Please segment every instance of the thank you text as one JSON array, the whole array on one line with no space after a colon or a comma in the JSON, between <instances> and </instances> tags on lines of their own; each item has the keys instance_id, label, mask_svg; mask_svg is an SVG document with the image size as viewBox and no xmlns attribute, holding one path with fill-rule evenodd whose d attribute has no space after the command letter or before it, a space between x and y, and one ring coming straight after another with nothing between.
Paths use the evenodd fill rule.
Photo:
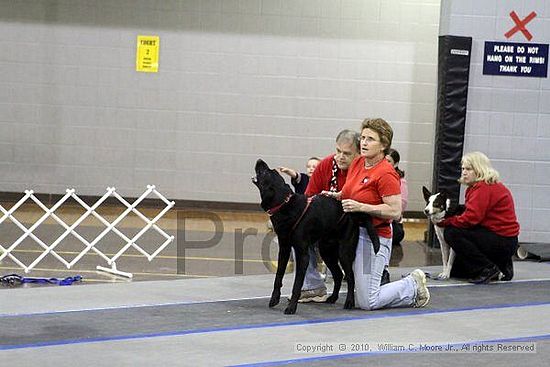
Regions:
<instances>
[{"instance_id":1,"label":"thank you text","mask_svg":"<svg viewBox=\"0 0 550 367\"><path fill-rule=\"evenodd\" d=\"M485 41L485 48L483 66L483 75L501 75L531 77L539 77L546 78L548 65L548 44L520 43L499 42Z\"/></svg>"}]
</instances>

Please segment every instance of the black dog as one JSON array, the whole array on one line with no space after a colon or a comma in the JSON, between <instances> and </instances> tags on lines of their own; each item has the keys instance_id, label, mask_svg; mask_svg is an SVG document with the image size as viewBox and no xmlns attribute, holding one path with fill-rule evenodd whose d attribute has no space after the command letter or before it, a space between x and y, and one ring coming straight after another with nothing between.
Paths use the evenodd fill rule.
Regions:
<instances>
[{"instance_id":1,"label":"black dog","mask_svg":"<svg viewBox=\"0 0 550 367\"><path fill-rule=\"evenodd\" d=\"M253 181L260 191L261 201L261 207L269 214L279 241L278 263L272 295L268 307L273 307L279 303L283 278L291 252L294 247L296 262L296 273L290 300L284 314L295 314L309 259L308 248L318 242L321 257L333 275L334 287L332 295L327 299L326 303L335 303L338 298L343 276L339 261L347 278L348 289L344 309L350 309L354 308L354 276L352 268L358 239L358 224L366 227L376 252L380 245L378 236L370 218L367 214L361 215L345 215L340 202L332 198L319 195L308 201L306 196L294 193L277 171L271 168L260 158L255 165L256 176Z\"/></svg>"}]
</instances>

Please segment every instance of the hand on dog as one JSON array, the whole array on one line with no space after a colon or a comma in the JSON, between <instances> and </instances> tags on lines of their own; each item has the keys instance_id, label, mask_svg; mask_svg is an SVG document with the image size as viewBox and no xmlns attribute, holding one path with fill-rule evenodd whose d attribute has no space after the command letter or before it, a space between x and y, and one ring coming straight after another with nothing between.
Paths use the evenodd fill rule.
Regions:
<instances>
[{"instance_id":1,"label":"hand on dog","mask_svg":"<svg viewBox=\"0 0 550 367\"><path fill-rule=\"evenodd\" d=\"M322 195L333 198L337 200L341 200L341 191L339 192L335 192L322 190L321 195Z\"/></svg>"},{"instance_id":2,"label":"hand on dog","mask_svg":"<svg viewBox=\"0 0 550 367\"><path fill-rule=\"evenodd\" d=\"M295 179L299 176L298 175L297 171L293 170L293 169L281 166L277 168L277 172L278 171L287 175Z\"/></svg>"},{"instance_id":3,"label":"hand on dog","mask_svg":"<svg viewBox=\"0 0 550 367\"><path fill-rule=\"evenodd\" d=\"M342 207L344 212L355 212L362 211L363 205L363 204L354 200L350 199L346 199L342 201Z\"/></svg>"},{"instance_id":4,"label":"hand on dog","mask_svg":"<svg viewBox=\"0 0 550 367\"><path fill-rule=\"evenodd\" d=\"M433 219L431 220L433 224L439 227L445 227L445 225L444 220L439 220L437 221Z\"/></svg>"}]
</instances>

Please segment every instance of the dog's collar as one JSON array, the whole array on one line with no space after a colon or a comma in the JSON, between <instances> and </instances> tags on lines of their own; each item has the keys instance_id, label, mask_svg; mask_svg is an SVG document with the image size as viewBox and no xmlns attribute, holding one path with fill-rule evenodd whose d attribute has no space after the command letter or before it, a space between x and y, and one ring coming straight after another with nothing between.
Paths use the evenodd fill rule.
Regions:
<instances>
[{"instance_id":1,"label":"dog's collar","mask_svg":"<svg viewBox=\"0 0 550 367\"><path fill-rule=\"evenodd\" d=\"M271 216L275 214L278 211L286 204L289 202L293 195L294 194L290 193L288 195L282 203L274 207L269 209L266 211L269 216Z\"/></svg>"}]
</instances>

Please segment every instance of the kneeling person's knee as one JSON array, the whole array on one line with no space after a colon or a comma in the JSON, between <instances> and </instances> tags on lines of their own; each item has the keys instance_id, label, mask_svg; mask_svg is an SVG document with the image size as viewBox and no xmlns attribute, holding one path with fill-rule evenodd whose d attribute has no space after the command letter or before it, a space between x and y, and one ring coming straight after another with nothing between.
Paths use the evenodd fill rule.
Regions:
<instances>
[{"instance_id":1,"label":"kneeling person's knee","mask_svg":"<svg viewBox=\"0 0 550 367\"><path fill-rule=\"evenodd\" d=\"M450 243L456 242L455 240L461 236L461 232L460 229L452 226L449 226L444 228L444 237L447 242Z\"/></svg>"}]
</instances>

